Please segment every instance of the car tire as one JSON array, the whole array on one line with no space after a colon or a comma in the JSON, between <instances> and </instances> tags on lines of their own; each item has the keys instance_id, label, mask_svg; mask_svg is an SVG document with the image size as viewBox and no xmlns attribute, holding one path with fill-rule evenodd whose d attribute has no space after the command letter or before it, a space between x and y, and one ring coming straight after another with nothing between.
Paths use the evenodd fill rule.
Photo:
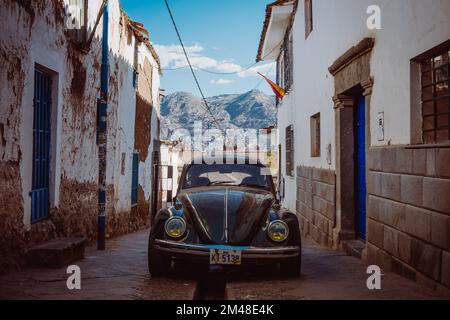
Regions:
<instances>
[{"instance_id":1,"label":"car tire","mask_svg":"<svg viewBox=\"0 0 450 320\"><path fill-rule=\"evenodd\" d=\"M285 261L280 264L280 271L282 276L298 278L301 274L301 254L299 257L291 258Z\"/></svg>"},{"instance_id":2,"label":"car tire","mask_svg":"<svg viewBox=\"0 0 450 320\"><path fill-rule=\"evenodd\" d=\"M163 255L155 248L154 243L154 238L151 234L149 238L148 251L148 268L150 273L153 278L163 277L169 275L170 271L171 263L171 258L167 257Z\"/></svg>"}]
</instances>

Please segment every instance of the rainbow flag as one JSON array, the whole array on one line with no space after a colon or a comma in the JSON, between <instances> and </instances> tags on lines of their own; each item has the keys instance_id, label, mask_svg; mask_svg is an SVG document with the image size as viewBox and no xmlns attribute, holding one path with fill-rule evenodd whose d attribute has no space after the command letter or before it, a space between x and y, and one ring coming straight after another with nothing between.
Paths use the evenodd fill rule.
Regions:
<instances>
[{"instance_id":1,"label":"rainbow flag","mask_svg":"<svg viewBox=\"0 0 450 320\"><path fill-rule=\"evenodd\" d=\"M277 97L278 98L282 100L284 97L286 93L284 89L279 86L279 85L272 81L268 78L259 72L257 73L264 78L268 83L274 92Z\"/></svg>"}]
</instances>

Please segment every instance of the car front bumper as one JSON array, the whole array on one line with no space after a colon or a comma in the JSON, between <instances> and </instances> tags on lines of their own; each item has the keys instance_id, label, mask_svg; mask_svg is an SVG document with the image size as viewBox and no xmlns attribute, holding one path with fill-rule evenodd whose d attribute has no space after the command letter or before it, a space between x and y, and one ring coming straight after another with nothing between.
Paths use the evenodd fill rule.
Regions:
<instances>
[{"instance_id":1,"label":"car front bumper","mask_svg":"<svg viewBox=\"0 0 450 320\"><path fill-rule=\"evenodd\" d=\"M166 240L161 240L155 239L155 248L163 254L169 255L178 258L187 258L190 260L205 260L209 261L210 254L210 250L215 249L240 250L242 254L242 259L243 263L262 260L271 260L274 262L285 259L299 257L301 253L300 248L295 246L279 247L261 248L245 246L243 247L238 246L216 245L195 245Z\"/></svg>"}]
</instances>

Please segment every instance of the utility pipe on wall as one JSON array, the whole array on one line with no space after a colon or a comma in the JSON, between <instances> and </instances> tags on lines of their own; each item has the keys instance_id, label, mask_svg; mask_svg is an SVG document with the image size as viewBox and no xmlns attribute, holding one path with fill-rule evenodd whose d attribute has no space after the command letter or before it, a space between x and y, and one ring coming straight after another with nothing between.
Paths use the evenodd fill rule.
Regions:
<instances>
[{"instance_id":1,"label":"utility pipe on wall","mask_svg":"<svg viewBox=\"0 0 450 320\"><path fill-rule=\"evenodd\" d=\"M102 58L101 73L101 93L98 111L98 154L99 160L98 175L99 173L98 182L98 250L105 250L106 219L106 175L107 153L107 121L108 99L109 71L109 43L108 26L109 22L108 9L108 4L106 4L103 16Z\"/></svg>"}]
</instances>

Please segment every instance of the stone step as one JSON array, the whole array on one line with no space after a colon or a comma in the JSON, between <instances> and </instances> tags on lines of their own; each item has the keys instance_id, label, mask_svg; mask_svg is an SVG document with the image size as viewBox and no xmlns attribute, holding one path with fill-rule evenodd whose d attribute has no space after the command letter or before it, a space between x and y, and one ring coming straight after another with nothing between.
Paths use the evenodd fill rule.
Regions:
<instances>
[{"instance_id":1,"label":"stone step","mask_svg":"<svg viewBox=\"0 0 450 320\"><path fill-rule=\"evenodd\" d=\"M84 259L86 238L82 237L76 237L74 238L63 238L55 239L40 245L28 249L26 257L28 266L33 267L60 268L67 266L74 262Z\"/></svg>"},{"instance_id":2,"label":"stone step","mask_svg":"<svg viewBox=\"0 0 450 320\"><path fill-rule=\"evenodd\" d=\"M350 255L360 259L362 258L362 252L364 249L366 245L364 241L358 240L345 240L347 241L342 241L342 246L345 252Z\"/></svg>"}]
</instances>

